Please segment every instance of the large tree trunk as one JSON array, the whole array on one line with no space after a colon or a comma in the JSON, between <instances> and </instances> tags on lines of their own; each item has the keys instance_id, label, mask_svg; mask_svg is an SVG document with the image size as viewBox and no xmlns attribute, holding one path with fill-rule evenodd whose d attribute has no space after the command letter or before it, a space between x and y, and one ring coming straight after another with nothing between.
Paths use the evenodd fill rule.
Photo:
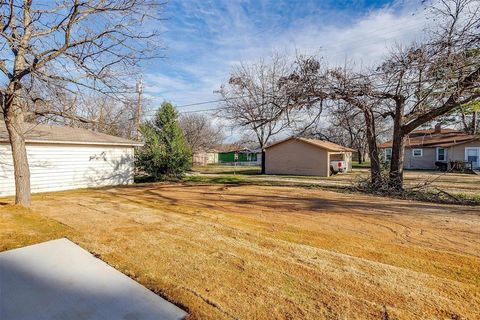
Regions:
<instances>
[{"instance_id":1,"label":"large tree trunk","mask_svg":"<svg viewBox=\"0 0 480 320\"><path fill-rule=\"evenodd\" d=\"M476 135L478 130L478 111L474 111L472 117L472 125L471 134Z\"/></svg>"},{"instance_id":2,"label":"large tree trunk","mask_svg":"<svg viewBox=\"0 0 480 320\"><path fill-rule=\"evenodd\" d=\"M265 155L266 153L264 149L262 147L262 151L261 168L261 174L265 174L266 172L266 162Z\"/></svg>"},{"instance_id":3,"label":"large tree trunk","mask_svg":"<svg viewBox=\"0 0 480 320\"><path fill-rule=\"evenodd\" d=\"M15 186L15 203L22 206L29 207L31 203L30 174L24 134L24 122L23 113L20 106L14 102L16 99L11 96L5 100L6 107L5 105L6 114L4 119L9 136L10 143L12 151L13 164L14 168Z\"/></svg>"},{"instance_id":4,"label":"large tree trunk","mask_svg":"<svg viewBox=\"0 0 480 320\"><path fill-rule=\"evenodd\" d=\"M368 143L369 155L371 163L370 169L371 175L371 183L373 188L376 188L380 186L382 182L381 173L381 167L378 149L377 141L376 137L375 120L373 113L370 109L363 109L364 116L366 125L366 134Z\"/></svg>"},{"instance_id":5,"label":"large tree trunk","mask_svg":"<svg viewBox=\"0 0 480 320\"><path fill-rule=\"evenodd\" d=\"M405 135L402 127L403 123L403 101L399 100L396 104L396 109L394 121L394 128L392 144L392 153L390 166L389 179L389 186L396 190L403 190L403 178L404 156L405 147L404 143L405 139L404 140Z\"/></svg>"},{"instance_id":6,"label":"large tree trunk","mask_svg":"<svg viewBox=\"0 0 480 320\"><path fill-rule=\"evenodd\" d=\"M359 149L357 150L358 156L358 163L361 164L363 163L363 154L361 149Z\"/></svg>"},{"instance_id":7,"label":"large tree trunk","mask_svg":"<svg viewBox=\"0 0 480 320\"><path fill-rule=\"evenodd\" d=\"M394 189L399 190L403 190L403 178L404 156L405 147L404 142L405 140L403 134L398 134L398 133L394 135L392 150L392 155L390 168L389 179L389 185Z\"/></svg>"}]
</instances>

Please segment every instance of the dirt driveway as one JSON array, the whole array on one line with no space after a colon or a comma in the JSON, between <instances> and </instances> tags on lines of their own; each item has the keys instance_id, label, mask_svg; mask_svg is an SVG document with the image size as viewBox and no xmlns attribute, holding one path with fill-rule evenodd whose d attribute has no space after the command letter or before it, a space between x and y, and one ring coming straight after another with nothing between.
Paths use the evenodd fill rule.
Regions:
<instances>
[{"instance_id":1,"label":"dirt driveway","mask_svg":"<svg viewBox=\"0 0 480 320\"><path fill-rule=\"evenodd\" d=\"M447 318L480 319L480 208L447 206L301 188L277 187L176 184L172 185L151 185L35 195L33 212L16 211L9 205L0 206L0 249L21 245L32 240L65 235L156 292L189 311L191 319L298 319L332 318L379 319L387 315L392 319ZM32 220L36 216L46 221L40 223ZM53 228L44 228L48 222Z\"/></svg>"}]
</instances>

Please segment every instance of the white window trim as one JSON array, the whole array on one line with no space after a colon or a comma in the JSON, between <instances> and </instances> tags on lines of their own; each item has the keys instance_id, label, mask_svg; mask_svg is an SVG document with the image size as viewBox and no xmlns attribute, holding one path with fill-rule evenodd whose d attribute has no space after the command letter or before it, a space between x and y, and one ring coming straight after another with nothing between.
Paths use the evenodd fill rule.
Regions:
<instances>
[{"instance_id":1,"label":"white window trim","mask_svg":"<svg viewBox=\"0 0 480 320\"><path fill-rule=\"evenodd\" d=\"M480 148L476 147L466 147L465 150L465 161L468 161L468 151L471 150L477 150L478 154L479 154L478 158L477 163L476 165L480 165Z\"/></svg>"},{"instance_id":2,"label":"white window trim","mask_svg":"<svg viewBox=\"0 0 480 320\"><path fill-rule=\"evenodd\" d=\"M446 163L447 159L447 148L441 147L437 147L436 150L436 161L445 161ZM443 149L444 151L444 160L439 160L439 149Z\"/></svg>"},{"instance_id":3,"label":"white window trim","mask_svg":"<svg viewBox=\"0 0 480 320\"><path fill-rule=\"evenodd\" d=\"M385 148L384 151L384 156L385 160L388 160L387 155L387 150L390 150L390 159L392 155L392 148Z\"/></svg>"},{"instance_id":4,"label":"white window trim","mask_svg":"<svg viewBox=\"0 0 480 320\"><path fill-rule=\"evenodd\" d=\"M419 158L419 157L423 157L423 149L417 148L413 149L412 150L412 157ZM415 155L415 151L416 151L418 150L420 151L420 155Z\"/></svg>"}]
</instances>

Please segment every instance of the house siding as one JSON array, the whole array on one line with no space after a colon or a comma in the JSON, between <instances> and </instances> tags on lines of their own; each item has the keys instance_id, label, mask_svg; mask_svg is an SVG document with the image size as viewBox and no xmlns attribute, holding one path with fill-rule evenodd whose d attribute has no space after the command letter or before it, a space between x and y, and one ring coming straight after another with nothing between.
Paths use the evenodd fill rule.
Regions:
<instances>
[{"instance_id":1,"label":"house siding","mask_svg":"<svg viewBox=\"0 0 480 320\"><path fill-rule=\"evenodd\" d=\"M435 164L436 160L436 148L426 147L420 148L414 148L415 149L422 149L423 153L422 157L413 157L412 152L413 148L406 148L405 149L404 164L404 168L409 169L434 169L436 168Z\"/></svg>"},{"instance_id":2,"label":"house siding","mask_svg":"<svg viewBox=\"0 0 480 320\"><path fill-rule=\"evenodd\" d=\"M208 152L207 155L207 164L215 164L219 162L218 157L218 153L216 152Z\"/></svg>"},{"instance_id":3,"label":"house siding","mask_svg":"<svg viewBox=\"0 0 480 320\"><path fill-rule=\"evenodd\" d=\"M42 144L28 144L27 151L31 175L31 186L32 192L58 191L81 188L128 184L133 182L134 148L129 147L79 145ZM0 196L14 195L14 177L11 150L9 144L0 144Z\"/></svg>"},{"instance_id":4,"label":"house siding","mask_svg":"<svg viewBox=\"0 0 480 320\"><path fill-rule=\"evenodd\" d=\"M404 169L436 169L435 163L436 161L436 147L420 147L415 149L423 149L423 157L412 157L412 148L405 148L404 165ZM465 148L480 148L480 141L473 141L468 143L457 145L448 148L444 148L447 150L447 161L465 161ZM381 153L383 154L386 148L382 148Z\"/></svg>"},{"instance_id":5,"label":"house siding","mask_svg":"<svg viewBox=\"0 0 480 320\"><path fill-rule=\"evenodd\" d=\"M449 161L465 161L465 148L480 148L480 141L475 141L467 143L458 145L449 148L449 156L448 154Z\"/></svg>"},{"instance_id":6,"label":"house siding","mask_svg":"<svg viewBox=\"0 0 480 320\"><path fill-rule=\"evenodd\" d=\"M266 149L265 156L266 174L273 174L306 175L329 177L330 163L330 159L328 151L297 140L292 139Z\"/></svg>"}]
</instances>

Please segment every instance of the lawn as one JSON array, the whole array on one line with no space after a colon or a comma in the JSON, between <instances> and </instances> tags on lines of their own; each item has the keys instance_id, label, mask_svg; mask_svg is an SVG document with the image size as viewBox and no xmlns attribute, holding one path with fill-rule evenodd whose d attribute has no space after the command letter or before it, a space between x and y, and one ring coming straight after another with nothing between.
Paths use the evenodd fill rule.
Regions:
<instances>
[{"instance_id":1,"label":"lawn","mask_svg":"<svg viewBox=\"0 0 480 320\"><path fill-rule=\"evenodd\" d=\"M352 161L352 166L354 169L357 168L370 168L370 162L368 161L369 162L364 162L360 163L357 161Z\"/></svg>"},{"instance_id":2,"label":"lawn","mask_svg":"<svg viewBox=\"0 0 480 320\"><path fill-rule=\"evenodd\" d=\"M0 251L59 237L66 236L113 266L189 312L191 319L335 319L339 318L414 319L426 318L480 319L480 208L442 205L389 199L297 187L208 184L148 184L135 186L75 191L34 195L32 211L21 210L10 205L11 199L3 199L0 208Z\"/></svg>"},{"instance_id":3,"label":"lawn","mask_svg":"<svg viewBox=\"0 0 480 320\"><path fill-rule=\"evenodd\" d=\"M211 166L195 167L191 175L187 177L186 181L196 182L227 183L229 179L234 183L266 184L275 185L306 186L315 186L329 188L335 188L350 187L362 180L368 178L369 172L369 168L354 168L353 171L347 174L339 174L329 177L299 176L277 175L261 175L260 167L237 167L234 175L234 168L230 166L221 166L209 165ZM457 173L446 173L437 171L419 170L406 170L404 176L406 187L416 187L425 184L451 193L460 197L468 196L471 198L480 198L480 175L476 175Z\"/></svg>"}]
</instances>

